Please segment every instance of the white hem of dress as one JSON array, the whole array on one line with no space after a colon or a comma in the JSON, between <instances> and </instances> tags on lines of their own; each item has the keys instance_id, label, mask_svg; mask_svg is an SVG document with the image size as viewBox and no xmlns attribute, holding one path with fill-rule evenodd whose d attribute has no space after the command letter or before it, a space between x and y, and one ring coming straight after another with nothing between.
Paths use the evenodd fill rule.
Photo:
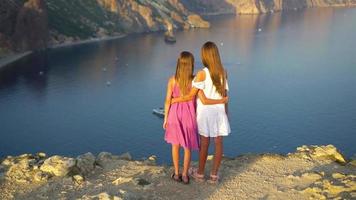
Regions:
<instances>
[{"instance_id":1,"label":"white hem of dress","mask_svg":"<svg viewBox=\"0 0 356 200\"><path fill-rule=\"evenodd\" d=\"M202 134L203 133L199 133L199 135L206 137L214 137L223 136L227 136L231 133L223 133L215 134L214 136Z\"/></svg>"}]
</instances>

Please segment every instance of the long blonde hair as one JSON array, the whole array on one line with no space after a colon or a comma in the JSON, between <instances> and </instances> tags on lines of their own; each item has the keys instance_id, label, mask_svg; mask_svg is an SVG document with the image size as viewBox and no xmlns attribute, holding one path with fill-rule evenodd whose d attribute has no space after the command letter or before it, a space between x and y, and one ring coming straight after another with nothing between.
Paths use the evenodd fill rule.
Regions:
<instances>
[{"instance_id":1,"label":"long blonde hair","mask_svg":"<svg viewBox=\"0 0 356 200\"><path fill-rule=\"evenodd\" d=\"M208 41L203 46L201 50L201 56L203 65L209 69L210 74L213 84L216 88L217 92L222 96L226 96L226 90L225 86L226 78L226 73L222 65L218 49L215 43Z\"/></svg>"},{"instance_id":2,"label":"long blonde hair","mask_svg":"<svg viewBox=\"0 0 356 200\"><path fill-rule=\"evenodd\" d=\"M191 84L193 79L194 63L194 57L191 52L183 51L180 55L177 61L177 65L176 69L175 78L176 82L178 82L181 95L187 95L190 91Z\"/></svg>"}]
</instances>

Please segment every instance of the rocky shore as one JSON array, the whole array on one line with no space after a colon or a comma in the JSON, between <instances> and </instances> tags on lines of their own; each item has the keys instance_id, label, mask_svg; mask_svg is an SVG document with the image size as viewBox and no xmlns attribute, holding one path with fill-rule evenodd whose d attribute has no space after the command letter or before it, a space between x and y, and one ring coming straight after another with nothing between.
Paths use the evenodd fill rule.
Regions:
<instances>
[{"instance_id":1,"label":"rocky shore","mask_svg":"<svg viewBox=\"0 0 356 200\"><path fill-rule=\"evenodd\" d=\"M155 155L143 160L132 160L131 155L127 153L117 156L107 152L101 152L96 156L91 153L87 153L74 158L65 157L56 155L49 157L44 153L30 154L24 154L16 157L8 156L1 161L0 170L0 199L81 199L85 200L96 199L227 199L356 199L356 160L348 160L332 145L326 146L304 146L297 148L296 152L285 155L269 154L252 154L242 155L235 158L223 158L221 170L221 182L217 185L192 181L190 185L185 185L171 181L169 177L173 167L157 165ZM209 156L208 166L206 173L208 174L213 156Z\"/></svg>"}]
</instances>

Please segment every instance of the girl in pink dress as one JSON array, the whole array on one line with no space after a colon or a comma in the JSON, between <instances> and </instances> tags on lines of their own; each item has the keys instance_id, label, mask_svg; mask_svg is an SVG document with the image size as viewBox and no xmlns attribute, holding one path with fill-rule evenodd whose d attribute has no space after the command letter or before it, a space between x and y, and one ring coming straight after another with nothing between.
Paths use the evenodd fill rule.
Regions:
<instances>
[{"instance_id":1,"label":"girl in pink dress","mask_svg":"<svg viewBox=\"0 0 356 200\"><path fill-rule=\"evenodd\" d=\"M199 139L197 130L196 111L196 103L195 99L188 101L171 104L172 98L180 97L189 94L192 88L192 84L194 67L194 56L189 52L182 52L177 62L176 73L168 80L167 91L165 102L165 116L163 126L165 130L165 140L172 145L172 158L175 170L171 177L173 180L187 184L189 183L188 169L189 169L191 157L191 150L199 150ZM206 99L204 95L201 101L205 104L219 104L227 102L227 97L219 100ZM179 173L179 149L180 147L184 148L184 161L182 174Z\"/></svg>"},{"instance_id":2,"label":"girl in pink dress","mask_svg":"<svg viewBox=\"0 0 356 200\"><path fill-rule=\"evenodd\" d=\"M191 168L190 173L193 178L198 181L204 181L205 168L210 140L212 137L215 144L215 153L211 172L209 182L214 183L218 183L220 178L218 174L223 154L223 137L228 135L231 132L227 113L227 102L222 104L206 106L201 97L202 95L213 99L218 99L226 97L228 92L227 73L221 62L219 51L217 46L215 43L208 41L203 46L201 50L202 63L206 67L198 72L193 82L193 88L189 94L182 97L171 99L173 103L179 102L181 103L195 99L195 95L198 94L197 108L196 112L197 116L198 131L200 136L199 167L197 168Z\"/></svg>"}]
</instances>

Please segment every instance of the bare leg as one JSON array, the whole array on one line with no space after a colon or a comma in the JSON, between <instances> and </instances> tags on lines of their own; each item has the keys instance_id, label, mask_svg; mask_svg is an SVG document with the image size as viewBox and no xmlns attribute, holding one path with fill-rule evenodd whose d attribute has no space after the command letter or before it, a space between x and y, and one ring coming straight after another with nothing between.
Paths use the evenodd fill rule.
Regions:
<instances>
[{"instance_id":1,"label":"bare leg","mask_svg":"<svg viewBox=\"0 0 356 200\"><path fill-rule=\"evenodd\" d=\"M210 138L208 137L200 136L200 141L201 143L199 153L199 162L198 173L200 174L204 174L206 161L207 159L208 151L210 140Z\"/></svg>"},{"instance_id":2,"label":"bare leg","mask_svg":"<svg viewBox=\"0 0 356 200\"><path fill-rule=\"evenodd\" d=\"M191 150L187 148L185 148L184 151L184 162L182 176L187 176L188 174L188 172L191 160Z\"/></svg>"},{"instance_id":3,"label":"bare leg","mask_svg":"<svg viewBox=\"0 0 356 200\"><path fill-rule=\"evenodd\" d=\"M173 162L175 173L175 175L179 175L179 147L181 146L177 145L172 145L172 156Z\"/></svg>"},{"instance_id":4,"label":"bare leg","mask_svg":"<svg viewBox=\"0 0 356 200\"><path fill-rule=\"evenodd\" d=\"M223 152L223 137L221 136L219 136L214 138L215 146L215 152L213 164L212 171L212 175L217 175L217 173L219 169L221 163Z\"/></svg>"}]
</instances>

